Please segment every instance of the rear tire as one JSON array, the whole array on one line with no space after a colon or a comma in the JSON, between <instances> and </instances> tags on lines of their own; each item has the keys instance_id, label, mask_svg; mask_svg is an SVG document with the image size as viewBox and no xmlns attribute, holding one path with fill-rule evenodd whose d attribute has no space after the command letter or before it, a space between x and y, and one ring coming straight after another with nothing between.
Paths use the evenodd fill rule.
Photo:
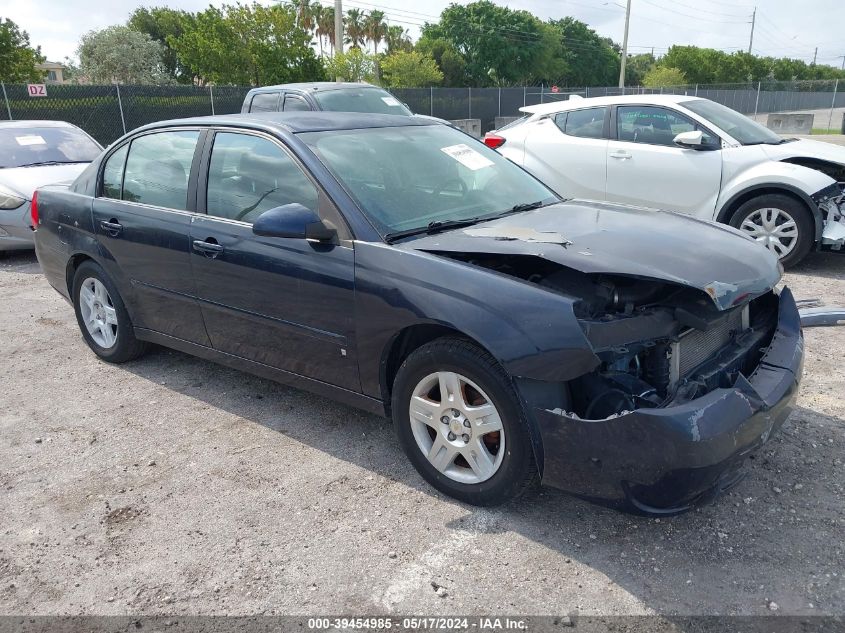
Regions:
<instances>
[{"instance_id":1,"label":"rear tire","mask_svg":"<svg viewBox=\"0 0 845 633\"><path fill-rule=\"evenodd\" d=\"M814 220L810 212L804 204L789 196L781 194L765 194L752 199L740 206L731 218L730 225L747 233L776 254L785 268L795 265L809 253L815 242Z\"/></svg>"},{"instance_id":2,"label":"rear tire","mask_svg":"<svg viewBox=\"0 0 845 633\"><path fill-rule=\"evenodd\" d=\"M525 413L509 377L492 356L469 341L457 338L441 338L424 345L409 355L397 372L391 400L394 424L402 447L415 468L436 489L463 502L481 506L497 505L519 496L539 481L531 439Z\"/></svg>"},{"instance_id":3,"label":"rear tire","mask_svg":"<svg viewBox=\"0 0 845 633\"><path fill-rule=\"evenodd\" d=\"M136 339L131 320L115 284L98 264L91 261L86 261L80 265L74 276L73 285L73 303L78 324L85 341L98 357L110 363L122 363L135 359L147 351L148 343Z\"/></svg>"}]
</instances>

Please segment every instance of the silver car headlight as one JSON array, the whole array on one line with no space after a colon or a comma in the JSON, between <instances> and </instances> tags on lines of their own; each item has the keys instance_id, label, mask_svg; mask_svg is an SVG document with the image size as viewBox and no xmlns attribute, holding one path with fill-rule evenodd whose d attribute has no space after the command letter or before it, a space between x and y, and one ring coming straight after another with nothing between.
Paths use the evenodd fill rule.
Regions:
<instances>
[{"instance_id":1,"label":"silver car headlight","mask_svg":"<svg viewBox=\"0 0 845 633\"><path fill-rule=\"evenodd\" d=\"M0 185L0 209L5 210L10 210L18 208L26 202L26 198L22 197L18 193L14 192L7 188Z\"/></svg>"}]
</instances>

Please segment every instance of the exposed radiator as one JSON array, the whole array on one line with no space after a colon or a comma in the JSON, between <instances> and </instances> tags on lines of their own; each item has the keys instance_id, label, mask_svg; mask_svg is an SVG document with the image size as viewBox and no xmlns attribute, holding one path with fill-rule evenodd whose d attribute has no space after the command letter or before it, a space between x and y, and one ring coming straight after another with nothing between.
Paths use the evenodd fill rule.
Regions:
<instances>
[{"instance_id":1,"label":"exposed radiator","mask_svg":"<svg viewBox=\"0 0 845 633\"><path fill-rule=\"evenodd\" d=\"M711 358L723 347L729 342L733 334L744 329L749 326L749 308L747 305L740 310L734 310L713 325L706 331L691 329L682 334L678 342L674 343L671 348L671 383L673 384L690 373L694 369Z\"/></svg>"}]
</instances>

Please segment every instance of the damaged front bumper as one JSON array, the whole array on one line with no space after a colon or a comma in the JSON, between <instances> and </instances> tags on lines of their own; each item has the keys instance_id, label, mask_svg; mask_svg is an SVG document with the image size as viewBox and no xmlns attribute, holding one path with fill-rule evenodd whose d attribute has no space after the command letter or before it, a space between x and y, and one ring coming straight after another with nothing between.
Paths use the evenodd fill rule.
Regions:
<instances>
[{"instance_id":1,"label":"damaged front bumper","mask_svg":"<svg viewBox=\"0 0 845 633\"><path fill-rule=\"evenodd\" d=\"M779 297L778 320L773 338L758 367L747 379L740 373L731 387L716 389L694 400L661 408L639 409L602 420L585 420L567 412L536 407L534 411L542 440L544 461L543 482L576 495L631 511L648 514L670 514L684 511L724 490L741 478L743 461L778 430L790 413L802 372L803 360L803 339L797 307L790 291L784 288Z\"/></svg>"}]
</instances>

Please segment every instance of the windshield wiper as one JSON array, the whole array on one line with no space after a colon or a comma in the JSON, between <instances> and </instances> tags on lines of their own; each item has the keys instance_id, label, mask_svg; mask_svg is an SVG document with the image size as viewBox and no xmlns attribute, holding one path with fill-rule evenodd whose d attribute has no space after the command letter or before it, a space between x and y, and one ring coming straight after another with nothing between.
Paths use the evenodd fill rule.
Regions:
<instances>
[{"instance_id":1,"label":"windshield wiper","mask_svg":"<svg viewBox=\"0 0 845 633\"><path fill-rule=\"evenodd\" d=\"M545 203L542 201L536 201L534 202L517 204L512 207L503 213L504 214L513 213L537 209L541 207L545 206L550 203Z\"/></svg>"},{"instance_id":2,"label":"windshield wiper","mask_svg":"<svg viewBox=\"0 0 845 633\"><path fill-rule=\"evenodd\" d=\"M426 226L386 234L384 238L387 243L392 243L403 238L421 234L433 234L450 229L463 227L472 225L490 218L480 217L473 217L469 218L453 220L433 221Z\"/></svg>"},{"instance_id":3,"label":"windshield wiper","mask_svg":"<svg viewBox=\"0 0 845 633\"><path fill-rule=\"evenodd\" d=\"M25 164L20 165L17 167L27 167L44 166L64 164L76 164L87 163L91 161L55 161L46 161L36 162Z\"/></svg>"}]
</instances>

